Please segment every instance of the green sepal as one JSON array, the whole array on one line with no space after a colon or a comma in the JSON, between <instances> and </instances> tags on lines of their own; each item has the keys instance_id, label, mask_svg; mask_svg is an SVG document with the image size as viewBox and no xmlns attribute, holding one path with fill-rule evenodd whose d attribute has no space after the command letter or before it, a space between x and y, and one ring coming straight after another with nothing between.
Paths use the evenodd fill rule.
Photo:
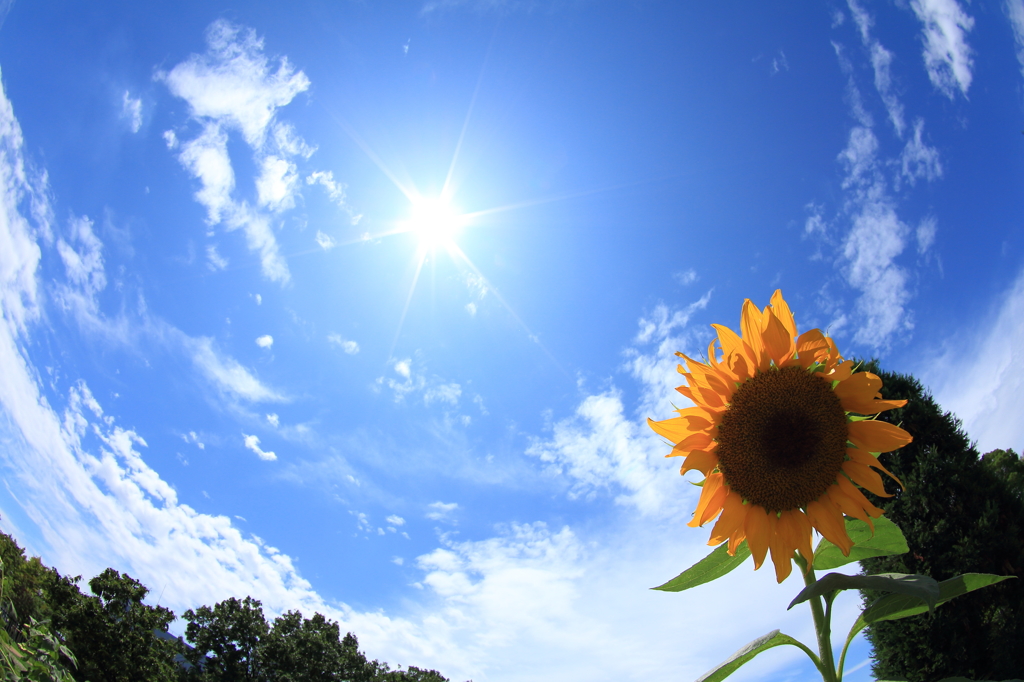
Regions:
<instances>
[{"instance_id":1,"label":"green sepal","mask_svg":"<svg viewBox=\"0 0 1024 682\"><path fill-rule=\"evenodd\" d=\"M919 604L924 602L929 610L934 608L940 596L939 583L931 577L917 574L900 574L896 573L869 575L849 575L838 573L830 573L804 588L790 604L788 609L810 599L821 596L831 599L836 591L849 589L874 590L890 592Z\"/></svg>"},{"instance_id":2,"label":"green sepal","mask_svg":"<svg viewBox=\"0 0 1024 682\"><path fill-rule=\"evenodd\" d=\"M868 524L858 519L846 517L846 531L854 545L849 556L844 556L840 548L823 537L814 553L813 566L815 570L830 570L866 558L899 555L908 552L909 548L902 532L892 521L883 516L874 520L874 534Z\"/></svg>"},{"instance_id":3,"label":"green sepal","mask_svg":"<svg viewBox=\"0 0 1024 682\"><path fill-rule=\"evenodd\" d=\"M728 659L712 670L700 677L696 682L719 682L729 676L747 662L762 652L780 645L792 645L802 649L811 657L816 666L820 666L818 659L809 649L797 640L787 635L782 634L779 630L775 630L751 642L735 653Z\"/></svg>"},{"instance_id":4,"label":"green sepal","mask_svg":"<svg viewBox=\"0 0 1024 682\"><path fill-rule=\"evenodd\" d=\"M717 548L704 558L671 580L660 586L650 589L673 592L677 592L692 588L724 576L742 564L750 555L750 551L745 540L737 548L735 556L729 556L728 551L728 544L724 543Z\"/></svg>"}]
</instances>

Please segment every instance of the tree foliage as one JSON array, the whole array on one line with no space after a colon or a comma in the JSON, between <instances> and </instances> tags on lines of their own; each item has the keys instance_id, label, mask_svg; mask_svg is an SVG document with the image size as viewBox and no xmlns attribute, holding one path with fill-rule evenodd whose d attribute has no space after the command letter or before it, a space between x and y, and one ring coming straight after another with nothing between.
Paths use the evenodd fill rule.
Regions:
<instances>
[{"instance_id":1,"label":"tree foliage","mask_svg":"<svg viewBox=\"0 0 1024 682\"><path fill-rule=\"evenodd\" d=\"M268 623L259 600L232 598L184 612L186 643L167 632L176 617L169 608L144 604L149 589L130 576L109 568L88 582L91 595L79 589L80 577L68 578L26 554L9 535L0 534L0 680L73 680L96 682L314 682L450 682L437 671L417 668L393 669L386 663L366 658L352 632L342 637L339 625L318 613L305 619L299 611L289 611Z\"/></svg>"},{"instance_id":2,"label":"tree foliage","mask_svg":"<svg viewBox=\"0 0 1024 682\"><path fill-rule=\"evenodd\" d=\"M869 496L905 533L910 551L905 555L862 560L862 567L866 573L922 573L941 581L963 573L975 572L1024 577L1024 465L1013 451L994 451L981 459L953 414L943 412L919 381L911 376L881 371L874 361L865 367L883 378L883 399L908 399L908 405L879 416L908 430L915 441L892 454L882 455L881 460L906 485L903 490L890 481L885 481L892 498ZM956 675L972 679L1007 679L1023 676L1024 662L1024 580L1011 580L950 602L931 613L905 620L876 623L868 628L867 637L874 649L873 671L879 679L905 678L913 682L926 682Z\"/></svg>"}]
</instances>

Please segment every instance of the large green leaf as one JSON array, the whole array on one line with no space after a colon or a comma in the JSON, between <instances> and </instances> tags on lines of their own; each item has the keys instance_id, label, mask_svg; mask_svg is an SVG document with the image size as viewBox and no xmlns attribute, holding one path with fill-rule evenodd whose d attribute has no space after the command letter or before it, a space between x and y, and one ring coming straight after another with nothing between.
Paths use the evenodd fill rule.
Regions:
<instances>
[{"instance_id":1,"label":"large green leaf","mask_svg":"<svg viewBox=\"0 0 1024 682\"><path fill-rule=\"evenodd\" d=\"M918 601L901 594L890 594L882 597L874 602L863 612L862 617L865 623L899 619L923 613L927 608ZM1000 576L988 574L968 573L938 583L939 595L936 604L941 604L963 594L1006 580L1015 576Z\"/></svg>"},{"instance_id":2,"label":"large green leaf","mask_svg":"<svg viewBox=\"0 0 1024 682\"><path fill-rule=\"evenodd\" d=\"M744 540L737 549L735 556L729 556L727 549L727 544L722 544L706 557L673 579L653 589L665 591L678 592L709 582L725 575L741 565L750 555L750 551Z\"/></svg>"},{"instance_id":3,"label":"large green leaf","mask_svg":"<svg viewBox=\"0 0 1024 682\"><path fill-rule=\"evenodd\" d=\"M923 613L929 608L915 598L901 594L889 594L878 599L866 608L854 624L848 636L848 642L870 623L905 618ZM969 573L939 582L939 597L935 604L936 607L960 595L1015 577L1016 576L998 576L990 574Z\"/></svg>"},{"instance_id":4,"label":"large green leaf","mask_svg":"<svg viewBox=\"0 0 1024 682\"><path fill-rule=\"evenodd\" d=\"M890 520L883 516L874 520L874 534L866 523L860 520L846 517L846 530L854 545L849 556L844 556L841 549L826 539L822 539L814 553L813 567L817 570L830 570L852 562L871 557L899 555L909 551L905 537L899 528Z\"/></svg>"},{"instance_id":5,"label":"large green leaf","mask_svg":"<svg viewBox=\"0 0 1024 682\"><path fill-rule=\"evenodd\" d=\"M791 603L788 608L813 598L847 589L874 590L890 592L910 600L917 604L925 604L930 609L934 607L940 596L939 584L933 579L927 576L916 574L899 574L895 573L871 575L848 575L837 573L830 573L803 589Z\"/></svg>"},{"instance_id":6,"label":"large green leaf","mask_svg":"<svg viewBox=\"0 0 1024 682\"><path fill-rule=\"evenodd\" d=\"M747 662L763 651L782 645L792 645L800 648L809 654L817 667L818 663L812 652L796 639L782 633L778 630L775 630L751 642L735 653L728 659L718 666L702 676L695 682L718 682L726 678Z\"/></svg>"}]
</instances>

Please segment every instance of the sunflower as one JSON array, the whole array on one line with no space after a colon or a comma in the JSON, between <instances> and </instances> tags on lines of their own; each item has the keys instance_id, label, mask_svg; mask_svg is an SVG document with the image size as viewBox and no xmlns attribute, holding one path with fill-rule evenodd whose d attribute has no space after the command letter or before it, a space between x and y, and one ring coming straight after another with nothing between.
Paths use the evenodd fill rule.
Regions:
<instances>
[{"instance_id":1,"label":"sunflower","mask_svg":"<svg viewBox=\"0 0 1024 682\"><path fill-rule=\"evenodd\" d=\"M708 362L699 362L677 352L687 365L678 367L687 384L676 389L695 404L677 411L679 416L665 421L648 421L652 429L676 445L667 457L684 456L681 474L694 469L705 475L699 500L690 526L699 527L717 518L708 545L726 543L731 556L746 539L758 569L770 550L779 583L791 574L793 553L799 550L810 567L812 527L848 555L853 545L845 529L844 514L868 522L884 513L862 494L860 487L887 498L878 469L899 482L878 460L877 453L898 449L913 440L904 429L868 417L906 404L906 400L880 400L881 378L869 372L854 372L854 363L841 357L833 340L816 328L798 336L793 314L778 289L762 312L748 298L741 313L741 336L721 325L712 325L718 333L708 346Z\"/></svg>"}]
</instances>

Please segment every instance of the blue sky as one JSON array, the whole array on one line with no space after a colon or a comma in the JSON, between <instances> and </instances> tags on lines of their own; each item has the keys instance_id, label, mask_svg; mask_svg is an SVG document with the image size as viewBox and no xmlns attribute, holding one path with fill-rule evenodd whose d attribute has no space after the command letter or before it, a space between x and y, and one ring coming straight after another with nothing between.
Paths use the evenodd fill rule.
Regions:
<instances>
[{"instance_id":1,"label":"blue sky","mask_svg":"<svg viewBox=\"0 0 1024 682\"><path fill-rule=\"evenodd\" d=\"M744 297L763 305L781 287L802 328L827 327L847 355L878 356L886 367L919 375L983 450L1024 446L1021 355L1024 344L1024 134L1024 1L920 0L764 7L645 2L442 0L419 2L95 4L0 2L0 439L0 527L63 572L91 576L110 565L140 579L176 613L233 596L255 595L272 614L291 608L323 612L355 632L372 658L436 668L457 680L693 679L746 642L776 627L811 643L808 614L784 610L799 586L746 566L718 583L676 596L648 591L706 554L707 531L686 528L696 497L644 420L671 416L676 352L700 353L715 322L736 326ZM798 652L775 649L735 679L799 680L811 670ZM413 215L439 196L449 205L456 234L435 247L414 228ZM850 597L834 627L844 632L857 604ZM850 665L865 663L868 647L859 641ZM846 679L870 679L865 665Z\"/></svg>"}]
</instances>

